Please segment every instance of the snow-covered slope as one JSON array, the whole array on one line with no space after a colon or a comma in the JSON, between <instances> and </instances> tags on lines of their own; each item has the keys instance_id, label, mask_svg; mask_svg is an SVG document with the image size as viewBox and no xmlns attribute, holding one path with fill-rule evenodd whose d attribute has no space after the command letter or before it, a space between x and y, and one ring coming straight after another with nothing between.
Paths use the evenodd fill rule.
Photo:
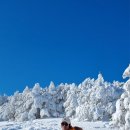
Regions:
<instances>
[{"instance_id":1,"label":"snow-covered slope","mask_svg":"<svg viewBox=\"0 0 130 130\"><path fill-rule=\"evenodd\" d=\"M61 120L60 118L55 118L51 119L42 119L30 121L22 122L0 122L0 130L61 130L60 124ZM107 124L109 123L105 122L100 122L102 121L94 122L77 122L73 120L72 121L72 126L79 126L83 128L83 130L113 130L110 128L106 126L108 126ZM115 130L117 129L112 129Z\"/></svg>"}]
</instances>

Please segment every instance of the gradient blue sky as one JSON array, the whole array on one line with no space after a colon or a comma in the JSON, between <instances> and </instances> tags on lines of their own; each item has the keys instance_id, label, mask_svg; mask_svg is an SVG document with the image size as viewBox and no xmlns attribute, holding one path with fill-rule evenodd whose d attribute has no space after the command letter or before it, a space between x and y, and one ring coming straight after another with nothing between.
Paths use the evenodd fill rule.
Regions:
<instances>
[{"instance_id":1,"label":"gradient blue sky","mask_svg":"<svg viewBox=\"0 0 130 130\"><path fill-rule=\"evenodd\" d=\"M30 88L38 81L42 87L49 85L50 81L54 81L56 85L62 82L66 82L70 83L74 82L78 84L87 77L97 78L99 71L103 74L105 80L110 81L117 80L122 81L122 74L124 70L130 62L130 27L129 20L130 16L129 11L129 2L126 0L107 0L109 1L101 0L72 0L40 0L36 1L32 0L10 0L8 1L4 0L0 2L0 94L5 93L9 95L12 94L17 90L22 91L27 84Z\"/></svg>"}]
</instances>

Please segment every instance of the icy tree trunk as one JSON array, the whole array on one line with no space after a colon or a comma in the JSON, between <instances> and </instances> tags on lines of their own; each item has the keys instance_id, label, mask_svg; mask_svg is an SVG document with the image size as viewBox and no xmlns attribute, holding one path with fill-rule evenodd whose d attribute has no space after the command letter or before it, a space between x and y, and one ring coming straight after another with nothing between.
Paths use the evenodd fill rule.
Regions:
<instances>
[{"instance_id":1,"label":"icy tree trunk","mask_svg":"<svg viewBox=\"0 0 130 130\"><path fill-rule=\"evenodd\" d=\"M40 119L41 118L40 113L40 108L37 108L37 112L35 116L36 116L36 119Z\"/></svg>"}]
</instances>

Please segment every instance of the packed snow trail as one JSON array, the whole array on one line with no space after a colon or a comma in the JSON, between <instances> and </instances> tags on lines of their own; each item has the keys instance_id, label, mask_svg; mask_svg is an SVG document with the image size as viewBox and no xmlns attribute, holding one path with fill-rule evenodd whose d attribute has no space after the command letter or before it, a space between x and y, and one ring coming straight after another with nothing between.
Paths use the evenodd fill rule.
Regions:
<instances>
[{"instance_id":1,"label":"packed snow trail","mask_svg":"<svg viewBox=\"0 0 130 130\"><path fill-rule=\"evenodd\" d=\"M43 119L30 121L20 122L0 122L0 130L61 130L60 124L61 122L61 118L55 118L51 119ZM112 129L106 126L110 126L108 124L108 122L100 122L102 121L96 122L79 122L72 120L72 125L75 126L79 126L83 128L83 130L115 130L117 129Z\"/></svg>"}]
</instances>

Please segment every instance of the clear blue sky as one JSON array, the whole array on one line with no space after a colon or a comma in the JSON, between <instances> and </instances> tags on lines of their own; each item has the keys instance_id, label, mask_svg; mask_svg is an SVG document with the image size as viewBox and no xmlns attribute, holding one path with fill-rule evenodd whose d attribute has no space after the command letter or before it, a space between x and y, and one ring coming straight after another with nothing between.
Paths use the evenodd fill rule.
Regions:
<instances>
[{"instance_id":1,"label":"clear blue sky","mask_svg":"<svg viewBox=\"0 0 130 130\"><path fill-rule=\"evenodd\" d=\"M129 2L126 0L107 0L109 1L101 0L64 0L29 0L10 0L8 1L4 0L0 2L0 94L6 93L8 95L12 94L17 90L22 91L28 84L30 88L38 81L42 87L49 85L50 81L54 81L55 84L63 83L67 82L70 83L74 82L78 84L87 77L91 77L96 78L100 71L103 75L105 80L110 81L117 80L122 81L122 74L124 70L130 62L130 27L129 20L130 16L129 11Z\"/></svg>"}]
</instances>

